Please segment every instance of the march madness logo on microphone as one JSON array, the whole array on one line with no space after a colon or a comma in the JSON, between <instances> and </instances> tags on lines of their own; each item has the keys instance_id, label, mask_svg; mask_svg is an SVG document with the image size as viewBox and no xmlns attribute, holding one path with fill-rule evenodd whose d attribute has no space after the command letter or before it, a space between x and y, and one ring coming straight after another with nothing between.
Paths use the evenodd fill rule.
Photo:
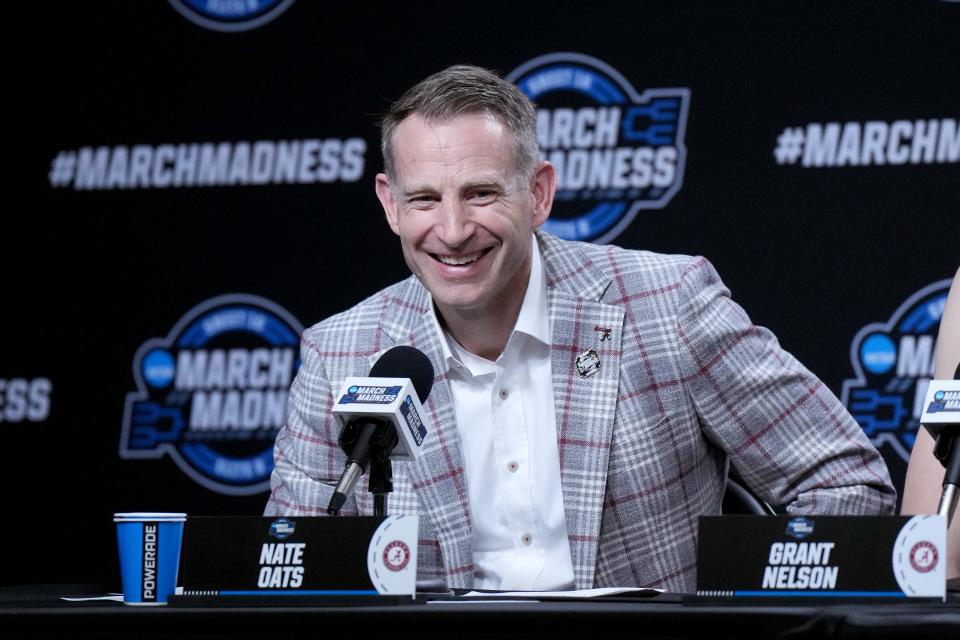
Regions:
<instances>
[{"instance_id":1,"label":"march madness logo on microphone","mask_svg":"<svg viewBox=\"0 0 960 640\"><path fill-rule=\"evenodd\" d=\"M915 440L928 386L934 371L935 342L951 281L947 278L927 286L913 294L896 309L886 323L871 323L859 330L851 345L850 356L856 377L843 382L842 402L887 460L888 465L906 463Z\"/></svg>"},{"instance_id":2,"label":"march madness logo on microphone","mask_svg":"<svg viewBox=\"0 0 960 640\"><path fill-rule=\"evenodd\" d=\"M141 345L134 359L133 371L138 391L127 395L122 428L120 456L126 459L156 459L168 454L189 477L210 490L231 495L249 495L267 490L273 465L273 444L277 433L283 424L289 387L299 366L298 346L303 327L288 311L268 300L253 295L233 294L211 299L186 312L165 338L154 338Z\"/></svg>"},{"instance_id":3,"label":"march madness logo on microphone","mask_svg":"<svg viewBox=\"0 0 960 640\"><path fill-rule=\"evenodd\" d=\"M507 75L537 106L538 139L542 157L556 167L558 183L552 215L544 225L544 229L565 239L607 242L619 235L643 209L660 209L666 206L682 185L686 151L684 140L690 97L689 88L647 89L640 95L618 71L598 59L575 53L553 53L528 61Z\"/></svg>"}]
</instances>

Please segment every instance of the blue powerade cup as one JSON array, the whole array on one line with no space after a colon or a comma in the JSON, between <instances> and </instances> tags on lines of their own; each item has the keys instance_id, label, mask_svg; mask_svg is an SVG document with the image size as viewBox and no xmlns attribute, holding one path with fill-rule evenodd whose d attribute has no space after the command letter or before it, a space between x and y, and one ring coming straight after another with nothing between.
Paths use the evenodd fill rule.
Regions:
<instances>
[{"instance_id":1,"label":"blue powerade cup","mask_svg":"<svg viewBox=\"0 0 960 640\"><path fill-rule=\"evenodd\" d=\"M113 518L116 523L124 601L128 605L166 605L168 596L175 592L178 574L181 543L186 513L176 513L134 512L136 513L116 513Z\"/></svg>"}]
</instances>

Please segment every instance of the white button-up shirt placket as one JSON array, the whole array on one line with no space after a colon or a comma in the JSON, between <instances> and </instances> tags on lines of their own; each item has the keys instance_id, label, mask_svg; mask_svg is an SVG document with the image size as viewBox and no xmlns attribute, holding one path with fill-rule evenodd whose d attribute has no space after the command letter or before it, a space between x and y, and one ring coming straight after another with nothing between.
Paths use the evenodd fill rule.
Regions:
<instances>
[{"instance_id":1,"label":"white button-up shirt placket","mask_svg":"<svg viewBox=\"0 0 960 640\"><path fill-rule=\"evenodd\" d=\"M546 289L538 245L532 239L533 257L530 279L515 329L498 361L493 363L467 351L440 328L439 321L434 317L447 362L461 448L464 457L474 533L475 589L566 589L574 585L560 479L550 353L550 335L546 301Z\"/></svg>"}]
</instances>

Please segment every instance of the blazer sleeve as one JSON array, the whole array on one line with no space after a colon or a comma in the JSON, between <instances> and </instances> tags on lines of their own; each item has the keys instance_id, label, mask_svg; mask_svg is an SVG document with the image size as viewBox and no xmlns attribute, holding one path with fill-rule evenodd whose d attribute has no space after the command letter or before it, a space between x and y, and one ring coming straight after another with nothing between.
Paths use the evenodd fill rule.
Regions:
<instances>
[{"instance_id":1,"label":"blazer sleeve","mask_svg":"<svg viewBox=\"0 0 960 640\"><path fill-rule=\"evenodd\" d=\"M764 500L798 514L892 514L897 499L882 457L834 394L796 359L781 348L775 336L765 328L755 326L741 307L734 302L712 265L702 257L688 262L682 277L678 301L678 346L684 378L706 437L725 451L737 472Z\"/></svg>"},{"instance_id":2,"label":"blazer sleeve","mask_svg":"<svg viewBox=\"0 0 960 640\"><path fill-rule=\"evenodd\" d=\"M274 447L274 468L271 478L271 493L263 515L326 515L326 508L345 463L345 457L338 445L339 426L332 413L333 391L317 346L306 333L301 343L301 366L290 389L285 424L279 432ZM342 515L357 515L356 499L351 495L340 511Z\"/></svg>"}]
</instances>

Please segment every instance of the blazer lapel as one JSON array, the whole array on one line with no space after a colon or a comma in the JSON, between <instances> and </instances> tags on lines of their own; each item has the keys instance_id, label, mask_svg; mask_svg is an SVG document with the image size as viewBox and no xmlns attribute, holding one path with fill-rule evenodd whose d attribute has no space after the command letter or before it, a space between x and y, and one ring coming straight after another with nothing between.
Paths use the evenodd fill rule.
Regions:
<instances>
[{"instance_id":1,"label":"blazer lapel","mask_svg":"<svg viewBox=\"0 0 960 640\"><path fill-rule=\"evenodd\" d=\"M617 400L624 312L621 308L597 302L611 281L591 265L581 263L569 247L539 233L548 286L547 294L552 335L552 371L556 411L562 488L576 588L589 588L593 585L610 450Z\"/></svg>"},{"instance_id":2,"label":"blazer lapel","mask_svg":"<svg viewBox=\"0 0 960 640\"><path fill-rule=\"evenodd\" d=\"M418 498L421 510L420 515L428 520L439 542L447 585L452 588L471 588L473 579L473 536L464 466L457 432L455 411L447 373L447 364L443 359L440 341L429 314L430 297L419 283L412 279L407 301L401 301L403 307L410 310L403 313L385 329L398 344L406 344L419 349L428 356L434 368L435 375L433 387L424 406L431 428L424 445L422 457L408 467L412 487Z\"/></svg>"}]
</instances>

